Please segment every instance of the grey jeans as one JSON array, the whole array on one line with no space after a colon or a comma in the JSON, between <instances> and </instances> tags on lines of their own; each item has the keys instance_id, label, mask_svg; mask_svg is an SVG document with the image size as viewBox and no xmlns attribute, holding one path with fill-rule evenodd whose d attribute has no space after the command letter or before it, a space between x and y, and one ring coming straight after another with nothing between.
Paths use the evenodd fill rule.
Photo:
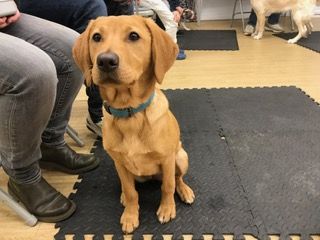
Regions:
<instances>
[{"instance_id":1,"label":"grey jeans","mask_svg":"<svg viewBox=\"0 0 320 240\"><path fill-rule=\"evenodd\" d=\"M83 82L82 77L72 58L72 46L78 34L74 31L60 25L28 15L23 14L18 22L0 30L0 160L5 171L12 177L22 181L33 179L40 176L38 161L41 157L40 146L41 140L49 145L56 146L64 144L64 135L70 115L72 104Z\"/></svg>"}]
</instances>

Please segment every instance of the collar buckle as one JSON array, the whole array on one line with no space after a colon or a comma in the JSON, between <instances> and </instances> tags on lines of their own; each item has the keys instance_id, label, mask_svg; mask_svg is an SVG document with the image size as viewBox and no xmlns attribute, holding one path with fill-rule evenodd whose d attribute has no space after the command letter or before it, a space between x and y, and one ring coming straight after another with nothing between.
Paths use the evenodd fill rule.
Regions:
<instances>
[{"instance_id":1,"label":"collar buckle","mask_svg":"<svg viewBox=\"0 0 320 240\"><path fill-rule=\"evenodd\" d=\"M132 108L131 107L124 109L128 112L128 116L129 118L133 116L134 112Z\"/></svg>"}]
</instances>

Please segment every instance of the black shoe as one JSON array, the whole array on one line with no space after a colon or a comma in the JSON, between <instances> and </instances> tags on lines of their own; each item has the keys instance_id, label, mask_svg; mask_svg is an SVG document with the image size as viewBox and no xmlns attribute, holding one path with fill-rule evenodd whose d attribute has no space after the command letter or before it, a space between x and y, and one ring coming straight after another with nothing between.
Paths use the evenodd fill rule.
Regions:
<instances>
[{"instance_id":1,"label":"black shoe","mask_svg":"<svg viewBox=\"0 0 320 240\"><path fill-rule=\"evenodd\" d=\"M22 202L29 212L35 216L39 221L52 223L57 222L64 220L68 218L75 212L76 206L74 202L68 199L61 194L57 191L42 178L41 178L40 182L29 184L19 184L10 178L8 184L8 192L13 198L19 202Z\"/></svg>"},{"instance_id":2,"label":"black shoe","mask_svg":"<svg viewBox=\"0 0 320 240\"><path fill-rule=\"evenodd\" d=\"M94 169L99 165L99 161L94 155L90 154L78 154L73 150L66 144L58 148L54 147L50 147L42 143L40 147L42 155L42 157L39 162L40 167L47 169L56 170L71 174L78 174L82 173L87 172Z\"/></svg>"}]
</instances>

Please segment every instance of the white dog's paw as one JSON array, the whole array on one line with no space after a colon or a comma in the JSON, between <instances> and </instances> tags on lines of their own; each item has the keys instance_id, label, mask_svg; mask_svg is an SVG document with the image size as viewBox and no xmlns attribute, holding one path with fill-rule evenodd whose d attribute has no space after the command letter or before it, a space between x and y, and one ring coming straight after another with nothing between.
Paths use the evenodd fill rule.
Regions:
<instances>
[{"instance_id":1,"label":"white dog's paw","mask_svg":"<svg viewBox=\"0 0 320 240\"><path fill-rule=\"evenodd\" d=\"M294 44L298 41L295 39L289 39L287 42L290 44Z\"/></svg>"},{"instance_id":2,"label":"white dog's paw","mask_svg":"<svg viewBox=\"0 0 320 240\"><path fill-rule=\"evenodd\" d=\"M258 34L256 35L255 35L252 37L256 40L258 40L262 38L262 35Z\"/></svg>"}]
</instances>

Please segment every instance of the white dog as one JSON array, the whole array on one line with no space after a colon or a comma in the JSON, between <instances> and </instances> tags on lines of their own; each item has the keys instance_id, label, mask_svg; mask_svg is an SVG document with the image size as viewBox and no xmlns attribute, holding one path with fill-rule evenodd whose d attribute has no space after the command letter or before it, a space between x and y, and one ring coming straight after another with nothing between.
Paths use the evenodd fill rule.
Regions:
<instances>
[{"instance_id":1,"label":"white dog","mask_svg":"<svg viewBox=\"0 0 320 240\"><path fill-rule=\"evenodd\" d=\"M288 40L288 43L296 43L299 39L303 37L307 37L312 31L313 25L312 27L311 18L315 5L320 3L320 0L250 0L253 8L257 16L257 22L255 32L251 35L256 39L261 39L263 35L265 23L265 18L266 14L271 13L278 12L291 11L293 19L297 26L299 31L296 37Z\"/></svg>"}]
</instances>

